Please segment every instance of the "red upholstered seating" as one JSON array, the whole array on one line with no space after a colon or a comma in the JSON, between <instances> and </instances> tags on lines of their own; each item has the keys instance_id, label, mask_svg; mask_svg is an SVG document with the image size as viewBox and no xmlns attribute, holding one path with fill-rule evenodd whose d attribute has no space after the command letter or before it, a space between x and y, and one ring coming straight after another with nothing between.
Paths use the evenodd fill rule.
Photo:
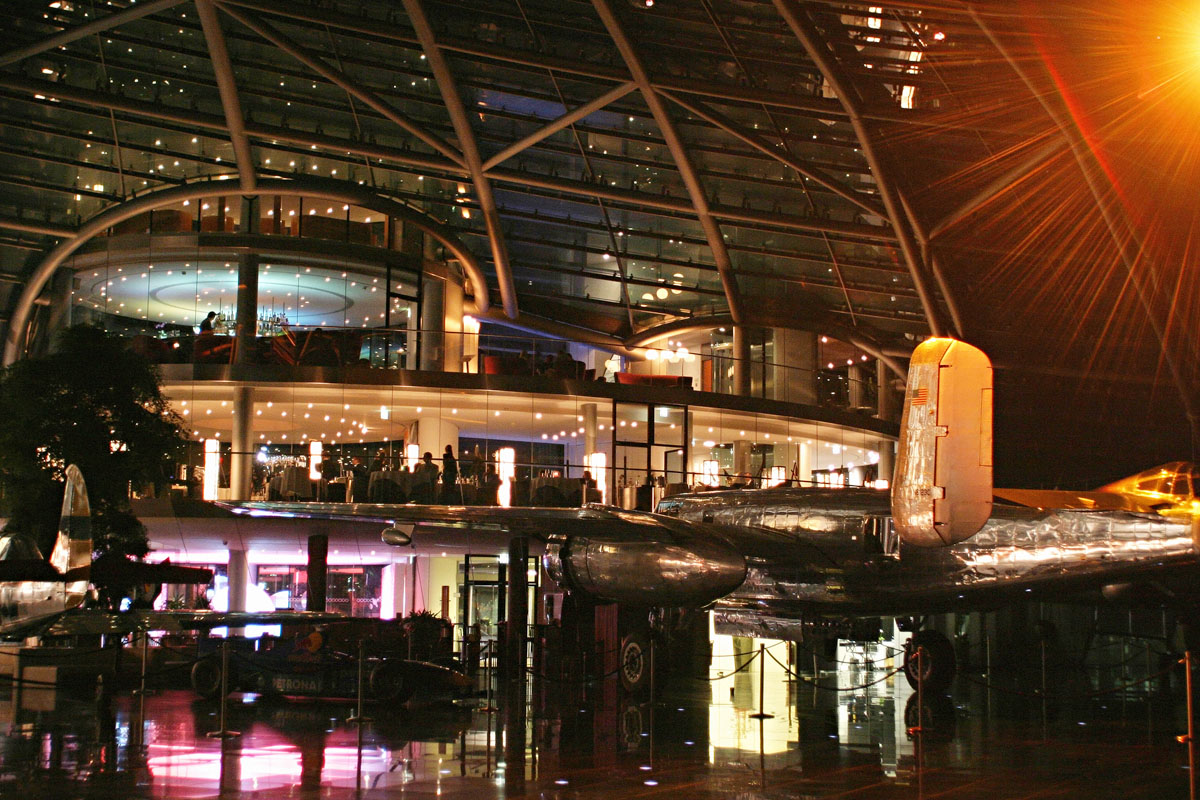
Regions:
<instances>
[{"instance_id":1,"label":"red upholstered seating","mask_svg":"<svg viewBox=\"0 0 1200 800\"><path fill-rule=\"evenodd\" d=\"M652 385L691 388L692 379L688 376L662 375L647 375L622 372L616 373L617 383L628 385Z\"/></svg>"}]
</instances>

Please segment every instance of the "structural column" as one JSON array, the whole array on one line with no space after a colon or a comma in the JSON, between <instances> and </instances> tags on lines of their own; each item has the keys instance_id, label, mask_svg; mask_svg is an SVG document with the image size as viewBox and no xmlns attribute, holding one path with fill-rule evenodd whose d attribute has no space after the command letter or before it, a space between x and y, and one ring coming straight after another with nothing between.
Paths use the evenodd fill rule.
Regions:
<instances>
[{"instance_id":1,"label":"structural column","mask_svg":"<svg viewBox=\"0 0 1200 800\"><path fill-rule=\"evenodd\" d=\"M456 457L460 455L458 448L459 429L455 422L451 407L439 409L427 409L418 417L414 434L410 435L410 441L420 447L419 460L425 452L430 452L440 469L442 455L447 444L453 446Z\"/></svg>"},{"instance_id":2,"label":"structural column","mask_svg":"<svg viewBox=\"0 0 1200 800\"><path fill-rule=\"evenodd\" d=\"M803 442L797 445L797 472L800 485L804 486L811 485L812 475L812 458L814 449L814 445L806 442Z\"/></svg>"},{"instance_id":3,"label":"structural column","mask_svg":"<svg viewBox=\"0 0 1200 800\"><path fill-rule=\"evenodd\" d=\"M305 610L322 612L326 611L327 589L327 572L328 536L324 534L313 534L308 537L308 562L307 566L308 588Z\"/></svg>"},{"instance_id":4,"label":"structural column","mask_svg":"<svg viewBox=\"0 0 1200 800\"><path fill-rule=\"evenodd\" d=\"M254 413L254 386L241 385L235 388L234 393L232 450L231 454L230 491L232 500L251 500L254 457L253 425Z\"/></svg>"},{"instance_id":5,"label":"structural column","mask_svg":"<svg viewBox=\"0 0 1200 800\"><path fill-rule=\"evenodd\" d=\"M738 478L744 474L754 477L751 467L752 461L753 443L747 440L737 440L733 442L733 475Z\"/></svg>"},{"instance_id":6,"label":"structural column","mask_svg":"<svg viewBox=\"0 0 1200 800\"><path fill-rule=\"evenodd\" d=\"M867 398L867 387L863 368L860 363L855 363L848 366L847 374L848 382L848 404L850 408L855 409L870 408Z\"/></svg>"},{"instance_id":7,"label":"structural column","mask_svg":"<svg viewBox=\"0 0 1200 800\"><path fill-rule=\"evenodd\" d=\"M751 392L750 340L745 327L741 325L734 325L733 330L734 383L734 394L741 396L749 396Z\"/></svg>"},{"instance_id":8,"label":"structural column","mask_svg":"<svg viewBox=\"0 0 1200 800\"><path fill-rule=\"evenodd\" d=\"M231 500L250 500L252 491L254 394L253 387L244 385L234 391L233 428L230 480ZM245 379L238 372L238 367L254 363L257 329L258 283L259 259L256 254L244 254L239 257L235 341L235 379ZM242 197L239 230L244 233L256 233L259 227L259 197Z\"/></svg>"},{"instance_id":9,"label":"structural column","mask_svg":"<svg viewBox=\"0 0 1200 800\"><path fill-rule=\"evenodd\" d=\"M878 479L888 480L889 488L892 483L895 461L895 442L886 439L878 441L877 446L879 455L878 470Z\"/></svg>"},{"instance_id":10,"label":"structural column","mask_svg":"<svg viewBox=\"0 0 1200 800\"><path fill-rule=\"evenodd\" d=\"M882 360L877 360L876 365L877 395L877 417L884 420L894 420L896 412L895 394L892 388L892 382L894 375Z\"/></svg>"},{"instance_id":11,"label":"structural column","mask_svg":"<svg viewBox=\"0 0 1200 800\"><path fill-rule=\"evenodd\" d=\"M775 400L813 405L817 404L816 380L817 360L817 336L811 332L776 327L773 331L774 349L774 384Z\"/></svg>"},{"instance_id":12,"label":"structural column","mask_svg":"<svg viewBox=\"0 0 1200 800\"><path fill-rule=\"evenodd\" d=\"M526 650L526 631L528 624L528 581L526 572L528 561L528 540L523 537L514 537L509 544L509 578L507 592L506 636L504 653L506 682L505 693L505 728L506 788L519 790L524 786L526 730L526 680L525 676Z\"/></svg>"},{"instance_id":13,"label":"structural column","mask_svg":"<svg viewBox=\"0 0 1200 800\"><path fill-rule=\"evenodd\" d=\"M597 420L597 404L593 403L586 403L581 406L581 410L583 419L584 437L585 455L589 456L596 451L598 429Z\"/></svg>"},{"instance_id":14,"label":"structural column","mask_svg":"<svg viewBox=\"0 0 1200 800\"><path fill-rule=\"evenodd\" d=\"M228 612L246 611L246 592L249 581L249 567L246 551L232 548L228 551L227 573L228 599Z\"/></svg>"}]
</instances>

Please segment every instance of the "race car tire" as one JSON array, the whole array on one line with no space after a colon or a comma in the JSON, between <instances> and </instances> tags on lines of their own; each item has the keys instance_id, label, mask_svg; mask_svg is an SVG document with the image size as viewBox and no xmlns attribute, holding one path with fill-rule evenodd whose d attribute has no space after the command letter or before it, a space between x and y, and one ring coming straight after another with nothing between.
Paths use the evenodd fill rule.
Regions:
<instances>
[{"instance_id":1,"label":"race car tire","mask_svg":"<svg viewBox=\"0 0 1200 800\"><path fill-rule=\"evenodd\" d=\"M199 660L193 665L190 677L193 690L202 697L206 699L213 699L221 696L222 672L220 660L215 657L207 657ZM228 688L232 690L235 685L231 674Z\"/></svg>"},{"instance_id":2,"label":"race car tire","mask_svg":"<svg viewBox=\"0 0 1200 800\"><path fill-rule=\"evenodd\" d=\"M373 665L368 680L368 687L371 698L377 701L402 703L409 699L415 691L414 687L410 687L401 665L386 661Z\"/></svg>"}]
</instances>

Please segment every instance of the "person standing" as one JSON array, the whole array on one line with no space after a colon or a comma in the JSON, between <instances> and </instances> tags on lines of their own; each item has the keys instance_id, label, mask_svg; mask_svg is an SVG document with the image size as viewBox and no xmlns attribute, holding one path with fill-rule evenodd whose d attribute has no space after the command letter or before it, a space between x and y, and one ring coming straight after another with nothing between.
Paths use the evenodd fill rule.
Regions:
<instances>
[{"instance_id":1,"label":"person standing","mask_svg":"<svg viewBox=\"0 0 1200 800\"><path fill-rule=\"evenodd\" d=\"M450 494L457 489L458 473L458 463L453 453L452 446L447 444L442 458L443 464L442 470L443 500L448 503L454 501Z\"/></svg>"}]
</instances>

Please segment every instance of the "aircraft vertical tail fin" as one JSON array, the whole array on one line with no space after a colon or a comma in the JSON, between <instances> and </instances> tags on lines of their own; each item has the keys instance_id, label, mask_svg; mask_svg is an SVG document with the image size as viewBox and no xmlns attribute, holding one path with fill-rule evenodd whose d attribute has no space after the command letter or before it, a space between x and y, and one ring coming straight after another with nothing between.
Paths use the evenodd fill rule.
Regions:
<instances>
[{"instance_id":1,"label":"aircraft vertical tail fin","mask_svg":"<svg viewBox=\"0 0 1200 800\"><path fill-rule=\"evenodd\" d=\"M50 557L50 564L67 578L68 598L78 594L78 602L82 602L89 581L92 558L92 542L90 508L86 486L78 466L68 465L66 472L66 480L58 536Z\"/></svg>"},{"instance_id":2,"label":"aircraft vertical tail fin","mask_svg":"<svg viewBox=\"0 0 1200 800\"><path fill-rule=\"evenodd\" d=\"M932 338L919 345L911 356L891 503L895 526L903 542L921 546L949 546L975 535L990 516L992 503L992 367L985 353L969 344L946 338Z\"/></svg>"}]
</instances>

